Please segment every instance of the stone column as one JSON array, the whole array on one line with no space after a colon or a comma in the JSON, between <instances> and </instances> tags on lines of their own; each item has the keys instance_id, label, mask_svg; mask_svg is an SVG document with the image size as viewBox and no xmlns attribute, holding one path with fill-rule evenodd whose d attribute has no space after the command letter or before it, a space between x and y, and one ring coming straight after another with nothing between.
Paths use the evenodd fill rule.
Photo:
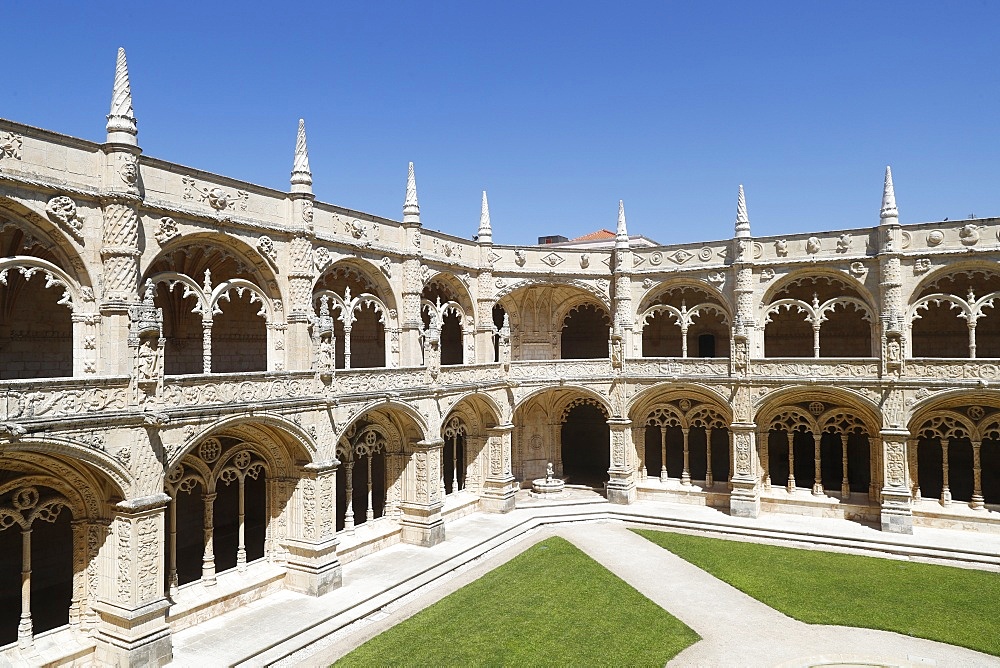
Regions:
<instances>
[{"instance_id":1,"label":"stone column","mask_svg":"<svg viewBox=\"0 0 1000 668\"><path fill-rule=\"evenodd\" d=\"M337 552L339 542L335 529L335 497L337 468L340 463L336 459L324 462L307 464L301 468L301 474L292 497L292 526L282 545L287 552L285 586L291 590L318 597L339 587L342 582L342 569Z\"/></svg>"},{"instance_id":2,"label":"stone column","mask_svg":"<svg viewBox=\"0 0 1000 668\"><path fill-rule=\"evenodd\" d=\"M906 450L910 435L906 429L898 429L888 428L881 431L883 469L881 512L881 529L887 532L913 534L913 525L910 489L908 485L906 470L907 455Z\"/></svg>"},{"instance_id":3,"label":"stone column","mask_svg":"<svg viewBox=\"0 0 1000 668\"><path fill-rule=\"evenodd\" d=\"M631 441L631 421L627 418L612 418L608 420L610 440L611 466L608 473L610 478L607 484L607 497L610 502L621 504L629 504L637 500L637 490L635 480L634 459L627 454L635 449Z\"/></svg>"},{"instance_id":4,"label":"stone column","mask_svg":"<svg viewBox=\"0 0 1000 668\"><path fill-rule=\"evenodd\" d=\"M315 272L313 267L311 235L304 234L294 237L290 243L291 266L288 276L290 292L290 302L286 318L287 328L284 345L285 351L285 368L290 371L307 370L311 368L313 357L313 340L309 333L310 319L313 310L311 288ZM294 208L299 208L306 202L312 200L294 200ZM282 313L276 309L274 317L276 324L280 321ZM307 209L311 213L311 206Z\"/></svg>"},{"instance_id":5,"label":"stone column","mask_svg":"<svg viewBox=\"0 0 1000 668\"><path fill-rule=\"evenodd\" d=\"M486 430L488 456L486 460L485 477L481 494L481 507L487 511L504 513L514 509L515 505L516 481L511 471L511 437L514 425L509 423Z\"/></svg>"},{"instance_id":6,"label":"stone column","mask_svg":"<svg viewBox=\"0 0 1000 668\"><path fill-rule=\"evenodd\" d=\"M730 498L730 514L735 517L757 518L760 512L760 499L758 463L755 448L756 425L751 422L734 422L730 427L733 442L732 481L732 490Z\"/></svg>"},{"instance_id":7,"label":"stone column","mask_svg":"<svg viewBox=\"0 0 1000 668\"><path fill-rule=\"evenodd\" d=\"M96 630L95 662L101 665L138 665L157 666L167 664L173 658L170 631L165 618L170 604L164 596L164 513L170 497L163 493L121 502L115 506L108 537L101 549L102 570L99 598L92 606L99 618Z\"/></svg>"},{"instance_id":8,"label":"stone column","mask_svg":"<svg viewBox=\"0 0 1000 668\"><path fill-rule=\"evenodd\" d=\"M436 545L445 539L445 529L441 511L444 504L440 494L439 474L441 466L443 440L438 438L425 440L413 443L411 459L407 469L407 483L405 487L401 518L402 538L403 542L426 546Z\"/></svg>"}]
</instances>

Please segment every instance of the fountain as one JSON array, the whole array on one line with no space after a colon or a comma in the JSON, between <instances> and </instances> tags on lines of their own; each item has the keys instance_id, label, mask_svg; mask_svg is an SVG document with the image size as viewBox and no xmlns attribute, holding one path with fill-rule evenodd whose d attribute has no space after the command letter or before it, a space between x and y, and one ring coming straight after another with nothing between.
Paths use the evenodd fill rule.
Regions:
<instances>
[{"instance_id":1,"label":"fountain","mask_svg":"<svg viewBox=\"0 0 1000 668\"><path fill-rule=\"evenodd\" d=\"M550 461L547 465L545 478L540 478L532 480L532 488L531 492L532 496L545 497L561 494L565 488L565 484L562 479L554 477L553 465Z\"/></svg>"}]
</instances>

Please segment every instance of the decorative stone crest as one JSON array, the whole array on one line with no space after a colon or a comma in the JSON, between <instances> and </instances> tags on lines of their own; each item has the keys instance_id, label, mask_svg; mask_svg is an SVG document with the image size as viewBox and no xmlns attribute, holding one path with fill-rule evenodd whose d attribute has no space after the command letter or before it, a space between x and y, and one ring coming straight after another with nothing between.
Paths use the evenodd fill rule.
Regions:
<instances>
[{"instance_id":1,"label":"decorative stone crest","mask_svg":"<svg viewBox=\"0 0 1000 668\"><path fill-rule=\"evenodd\" d=\"M580 268L584 269L588 268L590 263L589 254L583 253L580 257Z\"/></svg>"},{"instance_id":2,"label":"decorative stone crest","mask_svg":"<svg viewBox=\"0 0 1000 668\"><path fill-rule=\"evenodd\" d=\"M699 251L698 256L699 260L703 262L709 262L712 258L712 251L709 247L704 247Z\"/></svg>"},{"instance_id":3,"label":"decorative stone crest","mask_svg":"<svg viewBox=\"0 0 1000 668\"><path fill-rule=\"evenodd\" d=\"M851 263L850 268L850 273L855 276L862 277L866 274L868 270L864 263L860 261L856 261Z\"/></svg>"},{"instance_id":4,"label":"decorative stone crest","mask_svg":"<svg viewBox=\"0 0 1000 668\"><path fill-rule=\"evenodd\" d=\"M75 203L69 196L57 196L50 199L46 207L46 213L49 219L58 224L70 233L79 242L83 242L83 235L82 231L85 220L79 213Z\"/></svg>"},{"instance_id":5,"label":"decorative stone crest","mask_svg":"<svg viewBox=\"0 0 1000 668\"><path fill-rule=\"evenodd\" d=\"M764 268L760 274L760 278L762 282L767 282L773 279L775 275L774 269L769 268Z\"/></svg>"},{"instance_id":6,"label":"decorative stone crest","mask_svg":"<svg viewBox=\"0 0 1000 668\"><path fill-rule=\"evenodd\" d=\"M310 200L307 199L303 201L302 208L302 217L307 226L312 226L314 219L314 203Z\"/></svg>"},{"instance_id":7,"label":"decorative stone crest","mask_svg":"<svg viewBox=\"0 0 1000 668\"><path fill-rule=\"evenodd\" d=\"M198 185L194 179L184 177L182 181L185 187L183 196L184 200L195 200L208 203L216 211L235 210L246 211L248 202L249 194L243 191L237 190L235 195L228 193L220 187L203 187Z\"/></svg>"},{"instance_id":8,"label":"decorative stone crest","mask_svg":"<svg viewBox=\"0 0 1000 668\"><path fill-rule=\"evenodd\" d=\"M654 251L654 252L650 254L649 258L650 264L655 265L660 265L663 260L663 256L662 252L658 251Z\"/></svg>"},{"instance_id":9,"label":"decorative stone crest","mask_svg":"<svg viewBox=\"0 0 1000 668\"><path fill-rule=\"evenodd\" d=\"M822 246L821 242L819 238L815 236L812 236L807 239L806 244L806 251L811 254L816 254L821 250Z\"/></svg>"},{"instance_id":10,"label":"decorative stone crest","mask_svg":"<svg viewBox=\"0 0 1000 668\"><path fill-rule=\"evenodd\" d=\"M523 251L517 248L514 252L515 258L515 262L518 266L523 267L526 262L526 257Z\"/></svg>"},{"instance_id":11,"label":"decorative stone crest","mask_svg":"<svg viewBox=\"0 0 1000 668\"><path fill-rule=\"evenodd\" d=\"M332 263L333 258L329 250L323 246L315 249L313 256L315 267L318 272L322 272Z\"/></svg>"},{"instance_id":12,"label":"decorative stone crest","mask_svg":"<svg viewBox=\"0 0 1000 668\"><path fill-rule=\"evenodd\" d=\"M849 234L844 233L844 234L839 235L837 242L837 253L846 253L850 251L853 245L853 240Z\"/></svg>"},{"instance_id":13,"label":"decorative stone crest","mask_svg":"<svg viewBox=\"0 0 1000 668\"><path fill-rule=\"evenodd\" d=\"M174 238L180 235L176 222L169 216L160 217L158 228L154 234L154 236L158 243L162 246Z\"/></svg>"},{"instance_id":14,"label":"decorative stone crest","mask_svg":"<svg viewBox=\"0 0 1000 668\"><path fill-rule=\"evenodd\" d=\"M268 235L262 235L258 240L257 245L257 249L269 262L277 272L277 255L273 240Z\"/></svg>"},{"instance_id":15,"label":"decorative stone crest","mask_svg":"<svg viewBox=\"0 0 1000 668\"><path fill-rule=\"evenodd\" d=\"M721 288L725 282L726 278L724 272L718 271L716 272L712 272L708 274L708 281L717 287Z\"/></svg>"},{"instance_id":16,"label":"decorative stone crest","mask_svg":"<svg viewBox=\"0 0 1000 668\"><path fill-rule=\"evenodd\" d=\"M963 245L968 246L975 245L980 239L980 234L978 226L970 223L962 227L959 232L959 237Z\"/></svg>"},{"instance_id":17,"label":"decorative stone crest","mask_svg":"<svg viewBox=\"0 0 1000 668\"><path fill-rule=\"evenodd\" d=\"M542 261L549 265L549 266L554 267L562 263L564 260L561 256L553 252L543 257Z\"/></svg>"},{"instance_id":18,"label":"decorative stone crest","mask_svg":"<svg viewBox=\"0 0 1000 668\"><path fill-rule=\"evenodd\" d=\"M933 230L927 234L927 245L931 247L935 247L943 243L944 239L944 235L943 231L939 230Z\"/></svg>"},{"instance_id":19,"label":"decorative stone crest","mask_svg":"<svg viewBox=\"0 0 1000 668\"><path fill-rule=\"evenodd\" d=\"M21 160L23 140L23 137L19 134L7 131L0 134L0 159L8 158L16 160Z\"/></svg>"},{"instance_id":20,"label":"decorative stone crest","mask_svg":"<svg viewBox=\"0 0 1000 668\"><path fill-rule=\"evenodd\" d=\"M392 279L392 267L390 257L384 256L381 260L380 265L380 269L382 272L388 279Z\"/></svg>"},{"instance_id":21,"label":"decorative stone crest","mask_svg":"<svg viewBox=\"0 0 1000 668\"><path fill-rule=\"evenodd\" d=\"M689 260L694 256L691 253L683 249L680 249L670 256L669 256L672 261L678 264L683 264Z\"/></svg>"},{"instance_id":22,"label":"decorative stone crest","mask_svg":"<svg viewBox=\"0 0 1000 668\"><path fill-rule=\"evenodd\" d=\"M922 274L928 272L931 268L932 264L930 258L919 258L914 261L913 269L914 274Z\"/></svg>"}]
</instances>

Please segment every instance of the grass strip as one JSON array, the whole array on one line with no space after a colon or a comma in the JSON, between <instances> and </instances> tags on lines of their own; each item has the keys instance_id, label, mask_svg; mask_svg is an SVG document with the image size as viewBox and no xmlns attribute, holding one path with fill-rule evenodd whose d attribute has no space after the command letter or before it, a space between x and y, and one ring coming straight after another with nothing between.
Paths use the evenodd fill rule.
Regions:
<instances>
[{"instance_id":1,"label":"grass strip","mask_svg":"<svg viewBox=\"0 0 1000 668\"><path fill-rule=\"evenodd\" d=\"M542 665L661 665L700 638L695 632L565 540L555 536L535 544L520 555L362 645L338 661L336 666Z\"/></svg>"},{"instance_id":2,"label":"grass strip","mask_svg":"<svg viewBox=\"0 0 1000 668\"><path fill-rule=\"evenodd\" d=\"M883 558L785 547L649 530L633 529L636 533L786 615L807 623L849 626L884 630L946 643L1000 656L1000 618L995 611L1000 597L1000 574L991 572Z\"/></svg>"}]
</instances>

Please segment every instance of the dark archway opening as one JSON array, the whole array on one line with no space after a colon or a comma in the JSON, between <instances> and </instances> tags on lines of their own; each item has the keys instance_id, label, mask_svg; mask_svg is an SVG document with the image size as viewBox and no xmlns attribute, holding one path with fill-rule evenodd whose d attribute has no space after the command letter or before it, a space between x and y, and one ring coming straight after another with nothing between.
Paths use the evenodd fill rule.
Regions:
<instances>
[{"instance_id":1,"label":"dark archway opening","mask_svg":"<svg viewBox=\"0 0 1000 668\"><path fill-rule=\"evenodd\" d=\"M604 310L596 306L588 304L573 310L564 321L561 340L561 359L588 359L608 357L609 353L608 345L609 339L610 318Z\"/></svg>"},{"instance_id":2,"label":"dark archway opening","mask_svg":"<svg viewBox=\"0 0 1000 668\"><path fill-rule=\"evenodd\" d=\"M202 498L203 490L200 485L196 485L191 492L179 492L175 501L176 505L177 527L176 533L177 555L176 559L178 583L180 585L199 580L202 575L202 566L204 547L204 502Z\"/></svg>"},{"instance_id":3,"label":"dark archway opening","mask_svg":"<svg viewBox=\"0 0 1000 668\"><path fill-rule=\"evenodd\" d=\"M442 321L440 340L441 360L441 365L459 365L463 363L462 329L459 314L450 311L444 314Z\"/></svg>"},{"instance_id":4,"label":"dark archway opening","mask_svg":"<svg viewBox=\"0 0 1000 668\"><path fill-rule=\"evenodd\" d=\"M561 453L564 477L567 483L586 485L593 487L603 486L608 479L608 470L610 466L610 433L605 414L599 407L589 404L581 404L570 409L561 427Z\"/></svg>"},{"instance_id":5,"label":"dark archway opening","mask_svg":"<svg viewBox=\"0 0 1000 668\"><path fill-rule=\"evenodd\" d=\"M443 459L444 477L446 493L450 494L454 492L465 488L466 482L466 438L464 433L455 437L446 439L443 448Z\"/></svg>"},{"instance_id":6,"label":"dark archway opening","mask_svg":"<svg viewBox=\"0 0 1000 668\"><path fill-rule=\"evenodd\" d=\"M922 498L940 498L943 487L942 460L942 452L941 443L936 439L920 438L917 445L918 469L918 484Z\"/></svg>"},{"instance_id":7,"label":"dark archway opening","mask_svg":"<svg viewBox=\"0 0 1000 668\"><path fill-rule=\"evenodd\" d=\"M39 519L31 524L31 611L34 635L68 624L72 590L73 572L72 517L68 508L62 508L53 524ZM16 641L21 608L22 532L17 524L0 532L0 645L5 645Z\"/></svg>"},{"instance_id":8,"label":"dark archway opening","mask_svg":"<svg viewBox=\"0 0 1000 668\"><path fill-rule=\"evenodd\" d=\"M980 454L982 471L981 475L982 493L986 504L1000 504L1000 441L989 439L982 442Z\"/></svg>"},{"instance_id":9,"label":"dark archway opening","mask_svg":"<svg viewBox=\"0 0 1000 668\"><path fill-rule=\"evenodd\" d=\"M704 358L714 358L716 355L716 339L714 334L702 334L698 336L698 356Z\"/></svg>"}]
</instances>

